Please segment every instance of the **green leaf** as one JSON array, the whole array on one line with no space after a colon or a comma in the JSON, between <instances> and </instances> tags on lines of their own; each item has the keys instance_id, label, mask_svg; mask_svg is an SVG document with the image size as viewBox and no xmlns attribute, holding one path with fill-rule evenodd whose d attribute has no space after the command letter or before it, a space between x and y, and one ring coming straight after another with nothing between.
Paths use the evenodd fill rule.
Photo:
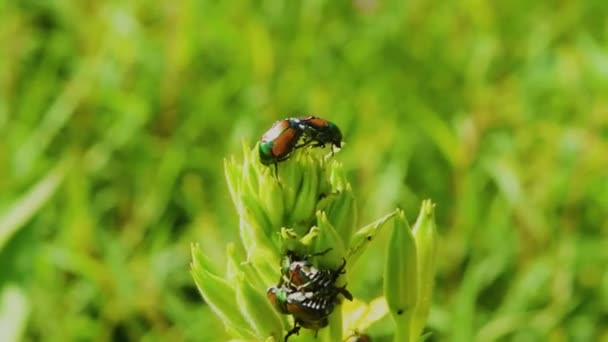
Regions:
<instances>
[{"instance_id":1,"label":"green leaf","mask_svg":"<svg viewBox=\"0 0 608 342\"><path fill-rule=\"evenodd\" d=\"M281 336L284 329L283 322L279 314L274 308L264 293L252 285L242 273L240 277L236 282L236 298L239 308L245 319L253 329L257 338L261 339L270 336L277 338Z\"/></svg>"},{"instance_id":2,"label":"green leaf","mask_svg":"<svg viewBox=\"0 0 608 342\"><path fill-rule=\"evenodd\" d=\"M390 213L379 219L373 222L368 225L361 228L351 237L349 246L347 254L347 261L350 266L354 265L358 259L363 253L368 245L372 242L379 231L385 224L389 220L400 211L396 210L394 212Z\"/></svg>"},{"instance_id":3,"label":"green leaf","mask_svg":"<svg viewBox=\"0 0 608 342\"><path fill-rule=\"evenodd\" d=\"M227 327L227 331L239 334L238 338L252 338L256 337L248 322L241 314L240 308L237 302L235 288L225 280L220 277L209 272L210 266L210 261L205 258L197 244L191 244L191 251L193 260L191 266L191 273L200 292L207 305L212 309L215 314L219 316Z\"/></svg>"}]
</instances>

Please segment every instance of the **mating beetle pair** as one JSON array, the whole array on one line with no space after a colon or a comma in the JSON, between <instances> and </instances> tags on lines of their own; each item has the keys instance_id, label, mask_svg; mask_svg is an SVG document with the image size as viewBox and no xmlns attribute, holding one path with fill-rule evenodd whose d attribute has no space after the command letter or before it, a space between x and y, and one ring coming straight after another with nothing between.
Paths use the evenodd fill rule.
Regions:
<instances>
[{"instance_id":1,"label":"mating beetle pair","mask_svg":"<svg viewBox=\"0 0 608 342\"><path fill-rule=\"evenodd\" d=\"M306 291L321 292L331 290L336 290L349 300L352 300L352 295L343 287L334 287L335 283L339 275L343 274L346 263L345 259L342 264L337 270L323 269L319 269L310 263L309 258L325 254L331 250L331 248L321 252L303 257L299 257L292 251L288 251L282 263L282 277L281 282L285 283L299 291L305 290Z\"/></svg>"},{"instance_id":2,"label":"mating beetle pair","mask_svg":"<svg viewBox=\"0 0 608 342\"><path fill-rule=\"evenodd\" d=\"M333 153L333 146L340 148L342 143L342 134L338 126L331 122L321 118L313 116L304 116L306 117L288 118L275 122L271 128L262 136L259 146L260 161L265 165L275 164L275 174L278 174L278 162L288 159L292 152L299 148L311 145L313 147L325 147L326 144L331 144Z\"/></svg>"},{"instance_id":3,"label":"mating beetle pair","mask_svg":"<svg viewBox=\"0 0 608 342\"><path fill-rule=\"evenodd\" d=\"M328 325L328 317L332 312L335 306L337 292L332 293L328 292L323 293L298 291L283 284L278 286L273 286L268 289L267 295L278 311L283 314L291 314L294 318L294 326L285 337L285 342L292 334L298 334L301 327L317 330Z\"/></svg>"},{"instance_id":4,"label":"mating beetle pair","mask_svg":"<svg viewBox=\"0 0 608 342\"><path fill-rule=\"evenodd\" d=\"M283 314L291 314L294 318L294 326L285 337L285 342L291 335L299 333L301 327L317 330L328 325L328 317L332 312L335 306L339 302L337 296L341 294L350 301L354 297L344 288L347 286L337 287L335 283L340 274L344 274L345 261L337 270L319 269L310 263L309 258L327 253L332 249L322 252L302 257L298 257L294 252L288 251L282 263L281 278L278 285L270 287L267 292L268 297L278 311Z\"/></svg>"}]
</instances>

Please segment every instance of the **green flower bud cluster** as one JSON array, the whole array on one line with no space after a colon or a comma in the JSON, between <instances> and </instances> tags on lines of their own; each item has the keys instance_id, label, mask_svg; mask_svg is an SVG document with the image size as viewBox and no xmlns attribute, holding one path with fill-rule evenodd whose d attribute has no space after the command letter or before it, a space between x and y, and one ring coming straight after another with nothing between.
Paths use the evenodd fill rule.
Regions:
<instances>
[{"instance_id":1,"label":"green flower bud cluster","mask_svg":"<svg viewBox=\"0 0 608 342\"><path fill-rule=\"evenodd\" d=\"M192 275L205 301L216 315L221 318L229 335L236 340L280 341L293 324L288 315L280 315L266 296L266 290L281 278L281 262L288 250L304 255L330 250L314 259L317 268L336 269L346 260L346 269L353 265L383 226L394 218L393 233L386 266L385 292L388 308L383 314L390 311L398 326L404 322L395 316L399 310L406 310L409 321L405 333L396 328L396 336L413 336L414 332L421 333L429 309L434 271L435 242L436 238L431 202L426 202L425 223L417 224L413 232L407 228L402 212L397 210L357 230L356 202L350 185L345 177L343 167L335 158L318 154L319 149L299 149L287 161L281 162L276 176L273 168L262 165L259 160L258 147L243 146L244 162L237 162L234 158L225 161L225 173L230 193L240 219L239 233L245 254L244 260L240 260L234 244L227 245L228 263L225 274L217 274L218 266L194 243L192 247ZM328 327L320 330L317 341L331 341L342 340L353 333L343 330L343 317L348 320L349 310L338 308L330 315ZM312 340L314 333L305 332L293 337L294 341ZM337 286L346 284L347 273L338 277ZM375 314L374 321L382 318Z\"/></svg>"}]
</instances>

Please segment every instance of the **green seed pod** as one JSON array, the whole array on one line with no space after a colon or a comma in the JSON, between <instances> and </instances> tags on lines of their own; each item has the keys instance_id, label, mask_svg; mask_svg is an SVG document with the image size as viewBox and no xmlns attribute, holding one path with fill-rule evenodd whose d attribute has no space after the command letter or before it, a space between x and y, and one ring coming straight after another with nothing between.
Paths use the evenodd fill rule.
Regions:
<instances>
[{"instance_id":1,"label":"green seed pod","mask_svg":"<svg viewBox=\"0 0 608 342\"><path fill-rule=\"evenodd\" d=\"M310 156L304 155L296 160L302 164L302 170L307 175L302 180L300 187L299 186L300 191L296 194L296 198L294 206L290 216L289 223L297 223L308 220L314 213L314 209L318 200L319 182L319 173L316 169L315 163Z\"/></svg>"},{"instance_id":2,"label":"green seed pod","mask_svg":"<svg viewBox=\"0 0 608 342\"><path fill-rule=\"evenodd\" d=\"M332 196L329 204L326 210L329 220L338 232L342 238L342 240L345 245L349 242L356 223L356 219L357 213L355 201L350 184L346 184L346 188L335 194L337 195Z\"/></svg>"},{"instance_id":3,"label":"green seed pod","mask_svg":"<svg viewBox=\"0 0 608 342\"><path fill-rule=\"evenodd\" d=\"M297 197L300 185L306 175L301 169L300 159L296 156L289 162L282 164L279 170L279 179L282 192L282 200L283 200L286 213L291 213L294 209L295 202ZM269 174L270 177L274 177Z\"/></svg>"},{"instance_id":4,"label":"green seed pod","mask_svg":"<svg viewBox=\"0 0 608 342\"><path fill-rule=\"evenodd\" d=\"M422 204L418 218L413 228L413 232L417 248L418 271L419 287L418 302L413 316L410 338L413 340L418 338L422 332L429 313L432 297L432 291L434 284L434 280L436 269L436 258L438 247L438 238L434 215L434 204L429 200L425 200Z\"/></svg>"},{"instance_id":5,"label":"green seed pod","mask_svg":"<svg viewBox=\"0 0 608 342\"><path fill-rule=\"evenodd\" d=\"M328 220L327 216L324 212L318 211L316 215L317 217L317 225L319 230L319 234L313 244L313 251L318 252L330 250L328 253L318 257L320 266L334 269L340 266L343 261L342 258L345 254L345 248L341 237Z\"/></svg>"},{"instance_id":6,"label":"green seed pod","mask_svg":"<svg viewBox=\"0 0 608 342\"><path fill-rule=\"evenodd\" d=\"M332 190L339 192L346 190L350 185L345 176L344 171L342 164L332 159L328 164L330 166L328 170L329 176L328 174L329 183L331 184Z\"/></svg>"},{"instance_id":7,"label":"green seed pod","mask_svg":"<svg viewBox=\"0 0 608 342\"><path fill-rule=\"evenodd\" d=\"M275 232L277 228L281 227L284 223L285 211L282 189L278 182L272 177L262 176L260 179L260 187L259 192L260 200L269 219L271 229L266 233L269 234Z\"/></svg>"},{"instance_id":8,"label":"green seed pod","mask_svg":"<svg viewBox=\"0 0 608 342\"><path fill-rule=\"evenodd\" d=\"M415 239L402 211L400 209L393 221L393 230L388 245L385 265L384 278L384 293L390 313L395 323L395 341L410 341L410 329L412 317L417 304L418 294L417 253Z\"/></svg>"}]
</instances>

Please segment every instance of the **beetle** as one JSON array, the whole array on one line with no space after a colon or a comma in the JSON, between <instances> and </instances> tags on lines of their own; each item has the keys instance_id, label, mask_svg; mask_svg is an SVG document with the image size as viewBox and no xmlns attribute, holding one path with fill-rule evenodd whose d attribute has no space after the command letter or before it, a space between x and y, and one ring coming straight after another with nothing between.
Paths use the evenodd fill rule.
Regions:
<instances>
[{"instance_id":1,"label":"beetle","mask_svg":"<svg viewBox=\"0 0 608 342\"><path fill-rule=\"evenodd\" d=\"M322 294L318 292L310 292L294 291L288 294L286 302L286 307L288 312L293 315L295 319L304 322L301 326L308 327L303 324L310 326L318 326L319 329L327 325L323 323L335 308L337 292Z\"/></svg>"},{"instance_id":2,"label":"beetle","mask_svg":"<svg viewBox=\"0 0 608 342\"><path fill-rule=\"evenodd\" d=\"M292 251L288 251L282 263L282 274L281 283L287 283L288 287L294 285L297 291L315 291L324 292L336 290L349 300L353 299L352 294L343 287L335 287L334 285L339 275L343 274L346 263L344 259L342 264L337 270L323 269L319 269L310 263L309 258L325 254L331 250L330 248L322 252L309 255L302 257L298 257L296 253Z\"/></svg>"},{"instance_id":3,"label":"beetle","mask_svg":"<svg viewBox=\"0 0 608 342\"><path fill-rule=\"evenodd\" d=\"M300 141L304 131L300 123L300 119L290 118L286 118L275 122L269 130L262 135L259 145L259 155L261 163L265 165L269 165L274 164L275 168L275 175L278 175L278 162L286 160L296 148L298 141Z\"/></svg>"},{"instance_id":4,"label":"beetle","mask_svg":"<svg viewBox=\"0 0 608 342\"><path fill-rule=\"evenodd\" d=\"M316 331L328 325L328 317L334 309L336 302L337 290L333 290L321 292L307 292L299 291L284 285L270 287L267 291L267 295L270 300L278 311L283 314L291 314L294 318L294 326L287 334L284 341L287 341L289 337L295 334L299 334L300 328L314 329L316 337Z\"/></svg>"},{"instance_id":5,"label":"beetle","mask_svg":"<svg viewBox=\"0 0 608 342\"><path fill-rule=\"evenodd\" d=\"M314 266L312 264L309 259L316 256L321 256L329 252L333 248L329 248L322 252L307 255L303 256L299 256L295 251L287 250L281 264L282 281L287 280L290 285L293 284L297 286L305 285L312 280L320 277L320 270Z\"/></svg>"},{"instance_id":6,"label":"beetle","mask_svg":"<svg viewBox=\"0 0 608 342\"><path fill-rule=\"evenodd\" d=\"M320 321L332 312L336 302L337 290L327 291L323 292L301 291L283 285L278 286L270 286L267 291L267 296L277 310L283 314L291 314L298 319L309 322Z\"/></svg>"},{"instance_id":7,"label":"beetle","mask_svg":"<svg viewBox=\"0 0 608 342\"><path fill-rule=\"evenodd\" d=\"M329 142L332 146L332 155L333 153L333 146L340 148L342 144L342 134L338 126L331 122L321 118L313 116L303 116L287 118L277 121L262 135L259 145L259 155L261 163L265 165L269 165L274 164L275 172L276 177L278 174L278 163L289 158L296 149L305 147L313 143L312 147L325 147Z\"/></svg>"},{"instance_id":8,"label":"beetle","mask_svg":"<svg viewBox=\"0 0 608 342\"><path fill-rule=\"evenodd\" d=\"M289 288L282 286L272 286L267 289L267 297L271 302L277 311L283 314L291 314L288 310L287 305L288 296L293 290Z\"/></svg>"},{"instance_id":9,"label":"beetle","mask_svg":"<svg viewBox=\"0 0 608 342\"><path fill-rule=\"evenodd\" d=\"M303 132L310 140L307 144L313 141L317 143L313 147L325 147L325 144L331 143L332 147L332 154L333 152L333 146L341 148L343 136L338 126L332 122L315 116L305 116L298 118L301 129L302 128Z\"/></svg>"},{"instance_id":10,"label":"beetle","mask_svg":"<svg viewBox=\"0 0 608 342\"><path fill-rule=\"evenodd\" d=\"M346 342L371 342L372 340L370 336L366 334L361 333L357 331L355 331L354 334L346 338L347 339L343 341Z\"/></svg>"}]
</instances>

